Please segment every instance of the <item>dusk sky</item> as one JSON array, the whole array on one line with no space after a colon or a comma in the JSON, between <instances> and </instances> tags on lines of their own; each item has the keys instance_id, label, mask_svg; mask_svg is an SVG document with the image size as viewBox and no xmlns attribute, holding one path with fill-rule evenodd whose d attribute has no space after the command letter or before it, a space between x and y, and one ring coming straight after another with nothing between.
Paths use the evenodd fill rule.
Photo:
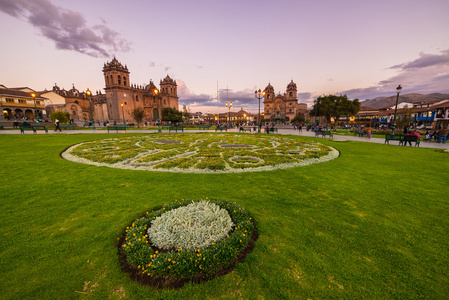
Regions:
<instances>
[{"instance_id":1,"label":"dusk sky","mask_svg":"<svg viewBox=\"0 0 449 300\"><path fill-rule=\"evenodd\" d=\"M103 65L114 57L129 69L131 83L146 85L152 79L157 85L167 74L177 81L180 109L187 104L192 112L225 112L225 101L233 101L233 110L243 109L257 112L258 102L254 97L254 89L264 89L270 82L277 93L284 93L291 79L297 84L299 101L311 104L314 98L324 94L347 94L349 98L362 100L395 95L397 85L401 83L404 93L449 93L449 0L379 0L375 1L355 0L295 0L259 1L251 0L203 1L173 0L169 1L61 0L0 0L0 33L2 40L0 67L0 83L10 88L26 86L36 90L50 90L56 82L60 88L71 89L73 84L80 90L104 91ZM217 101L217 81L220 92Z\"/></svg>"}]
</instances>

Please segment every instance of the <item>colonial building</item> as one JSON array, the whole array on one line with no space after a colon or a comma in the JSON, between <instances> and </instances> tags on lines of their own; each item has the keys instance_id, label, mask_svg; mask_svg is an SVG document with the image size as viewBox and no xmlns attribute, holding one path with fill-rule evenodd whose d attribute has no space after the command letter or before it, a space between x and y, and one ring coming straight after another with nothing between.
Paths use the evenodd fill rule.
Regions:
<instances>
[{"instance_id":1,"label":"colonial building","mask_svg":"<svg viewBox=\"0 0 449 300\"><path fill-rule=\"evenodd\" d=\"M107 106L107 118L110 122L114 121L122 123L126 120L132 122L134 121L131 115L133 110L137 108L143 108L145 112L148 121L156 121L161 114L162 107L170 107L179 110L178 105L177 86L176 82L167 75L164 79L160 81L160 87L157 89L152 81L146 86L140 86L130 83L129 71L126 65L124 66L114 57L112 61L104 64L103 70L105 82L105 91L106 95L104 104ZM158 93L154 92L156 88Z\"/></svg>"},{"instance_id":2,"label":"colonial building","mask_svg":"<svg viewBox=\"0 0 449 300\"><path fill-rule=\"evenodd\" d=\"M90 102L86 92L80 92L73 84L72 89L66 90L63 87L62 89L55 83L51 91L45 91L39 92L39 95L46 98L46 109L48 116L53 111L67 111L70 115L70 119L75 121L79 121L83 122L87 120L91 120L90 106ZM92 106L92 110L94 109Z\"/></svg>"},{"instance_id":3,"label":"colonial building","mask_svg":"<svg viewBox=\"0 0 449 300\"><path fill-rule=\"evenodd\" d=\"M282 96L281 94L275 95L273 86L269 83L267 87L264 90L264 98L263 102L264 110L264 120L276 120L291 121L299 113L305 114L307 111L307 104L302 103L298 103L297 91L297 87L293 80L288 84L286 92Z\"/></svg>"},{"instance_id":4,"label":"colonial building","mask_svg":"<svg viewBox=\"0 0 449 300\"><path fill-rule=\"evenodd\" d=\"M3 85L0 85L0 104L3 114L0 115L0 120L19 121L23 119L34 120L36 116L40 119L44 118L44 107L45 109L44 101L45 99L37 94L34 90L26 87L18 88L8 88Z\"/></svg>"}]
</instances>

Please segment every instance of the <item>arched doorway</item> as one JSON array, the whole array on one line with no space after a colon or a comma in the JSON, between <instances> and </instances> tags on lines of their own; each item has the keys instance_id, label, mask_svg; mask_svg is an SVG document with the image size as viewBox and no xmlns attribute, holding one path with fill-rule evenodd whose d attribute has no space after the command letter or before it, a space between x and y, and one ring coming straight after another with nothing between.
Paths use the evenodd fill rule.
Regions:
<instances>
[{"instance_id":1,"label":"arched doorway","mask_svg":"<svg viewBox=\"0 0 449 300\"><path fill-rule=\"evenodd\" d=\"M30 120L35 118L34 113L34 112L30 110L26 110L25 113L25 117L29 119Z\"/></svg>"},{"instance_id":2,"label":"arched doorway","mask_svg":"<svg viewBox=\"0 0 449 300\"><path fill-rule=\"evenodd\" d=\"M11 120L12 116L12 112L11 109L7 108L3 109L3 115L5 119L10 120Z\"/></svg>"}]
</instances>

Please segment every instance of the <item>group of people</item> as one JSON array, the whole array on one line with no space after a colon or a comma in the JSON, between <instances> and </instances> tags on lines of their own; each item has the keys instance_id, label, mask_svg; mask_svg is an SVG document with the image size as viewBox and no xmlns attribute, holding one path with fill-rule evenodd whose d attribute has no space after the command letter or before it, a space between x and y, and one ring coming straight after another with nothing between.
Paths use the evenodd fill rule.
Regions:
<instances>
[{"instance_id":1,"label":"group of people","mask_svg":"<svg viewBox=\"0 0 449 300\"><path fill-rule=\"evenodd\" d=\"M424 139L424 141L430 141L433 139L439 143L445 143L446 141L449 137L449 129L440 127L441 128L433 132L431 130L427 130Z\"/></svg>"}]
</instances>

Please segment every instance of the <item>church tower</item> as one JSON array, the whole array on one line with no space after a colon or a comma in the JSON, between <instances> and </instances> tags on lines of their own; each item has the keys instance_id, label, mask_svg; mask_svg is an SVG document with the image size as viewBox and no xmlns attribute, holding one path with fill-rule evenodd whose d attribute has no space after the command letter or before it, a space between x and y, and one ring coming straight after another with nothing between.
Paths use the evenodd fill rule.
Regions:
<instances>
[{"instance_id":1,"label":"church tower","mask_svg":"<svg viewBox=\"0 0 449 300\"><path fill-rule=\"evenodd\" d=\"M160 85L162 100L162 107L169 107L174 108L178 110L178 102L177 89L177 85L175 81L167 75L164 79L160 81Z\"/></svg>"},{"instance_id":2,"label":"church tower","mask_svg":"<svg viewBox=\"0 0 449 300\"><path fill-rule=\"evenodd\" d=\"M263 102L264 112L265 115L272 113L274 108L274 102L275 94L273 86L269 83L267 87L264 90L264 98Z\"/></svg>"},{"instance_id":3,"label":"church tower","mask_svg":"<svg viewBox=\"0 0 449 300\"><path fill-rule=\"evenodd\" d=\"M134 107L130 107L132 101L130 93L130 86L129 73L127 66L124 66L114 57L111 62L104 64L103 70L106 89L105 87L108 111L108 119L112 121L123 122L123 114L122 110L128 110Z\"/></svg>"},{"instance_id":4,"label":"church tower","mask_svg":"<svg viewBox=\"0 0 449 300\"><path fill-rule=\"evenodd\" d=\"M286 100L293 100L297 101L297 87L295 83L294 83L292 79L291 82L288 84L286 92Z\"/></svg>"}]
</instances>

